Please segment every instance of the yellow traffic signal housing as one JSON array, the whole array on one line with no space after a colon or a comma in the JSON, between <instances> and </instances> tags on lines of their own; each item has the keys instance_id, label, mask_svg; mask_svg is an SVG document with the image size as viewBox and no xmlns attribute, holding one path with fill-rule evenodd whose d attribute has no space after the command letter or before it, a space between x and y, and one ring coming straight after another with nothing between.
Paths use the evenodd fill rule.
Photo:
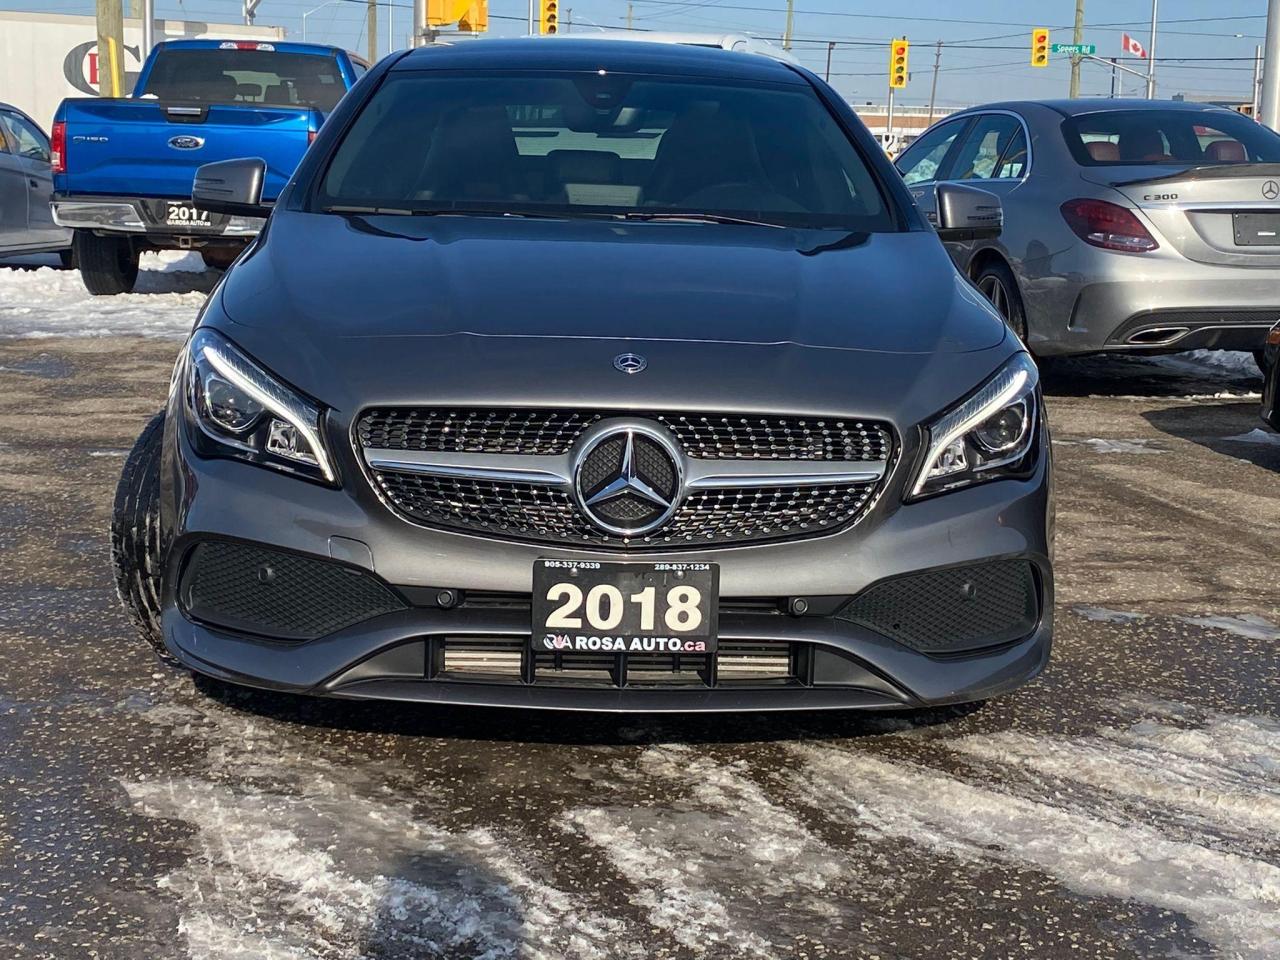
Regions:
<instances>
[{"instance_id":1,"label":"yellow traffic signal housing","mask_svg":"<svg viewBox=\"0 0 1280 960\"><path fill-rule=\"evenodd\" d=\"M893 89L901 89L906 87L908 78L909 42L903 38L891 42L889 73L889 86Z\"/></svg>"},{"instance_id":2,"label":"yellow traffic signal housing","mask_svg":"<svg viewBox=\"0 0 1280 960\"><path fill-rule=\"evenodd\" d=\"M1036 28L1031 35L1031 66L1039 68L1048 67L1050 48L1050 30L1043 28Z\"/></svg>"},{"instance_id":3,"label":"yellow traffic signal housing","mask_svg":"<svg viewBox=\"0 0 1280 960\"><path fill-rule=\"evenodd\" d=\"M488 26L488 0L427 0L427 26L435 27L457 23L460 32L485 32Z\"/></svg>"},{"instance_id":4,"label":"yellow traffic signal housing","mask_svg":"<svg viewBox=\"0 0 1280 960\"><path fill-rule=\"evenodd\" d=\"M558 0L539 0L539 33L544 34L558 34Z\"/></svg>"}]
</instances>

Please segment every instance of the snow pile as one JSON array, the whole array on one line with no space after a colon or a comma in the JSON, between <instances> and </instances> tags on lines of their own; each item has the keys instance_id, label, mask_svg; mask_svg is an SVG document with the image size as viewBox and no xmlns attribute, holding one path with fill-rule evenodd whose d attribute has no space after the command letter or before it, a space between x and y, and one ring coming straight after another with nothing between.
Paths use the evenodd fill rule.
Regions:
<instances>
[{"instance_id":1,"label":"snow pile","mask_svg":"<svg viewBox=\"0 0 1280 960\"><path fill-rule=\"evenodd\" d=\"M1160 356L1153 358L1158 363L1175 366L1184 369L1188 367L1211 367L1232 375L1249 377L1261 375L1252 353L1239 351L1227 351L1199 349L1167 356Z\"/></svg>"},{"instance_id":2,"label":"snow pile","mask_svg":"<svg viewBox=\"0 0 1280 960\"><path fill-rule=\"evenodd\" d=\"M136 293L107 297L94 297L86 291L78 271L41 267L37 269L0 269L0 337L106 336L133 335L183 338L191 330L197 312L220 274L207 269L198 254L168 252L143 255Z\"/></svg>"}]
</instances>

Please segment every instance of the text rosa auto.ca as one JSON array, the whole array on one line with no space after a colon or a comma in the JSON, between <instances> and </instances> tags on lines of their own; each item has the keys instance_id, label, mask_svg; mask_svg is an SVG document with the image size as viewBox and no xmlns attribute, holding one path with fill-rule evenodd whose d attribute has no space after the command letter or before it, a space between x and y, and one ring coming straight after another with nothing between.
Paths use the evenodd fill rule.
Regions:
<instances>
[{"instance_id":1,"label":"text rosa auto.ca","mask_svg":"<svg viewBox=\"0 0 1280 960\"><path fill-rule=\"evenodd\" d=\"M543 648L553 651L633 652L707 653L706 640L688 640L676 637L623 637L547 634L542 639Z\"/></svg>"}]
</instances>

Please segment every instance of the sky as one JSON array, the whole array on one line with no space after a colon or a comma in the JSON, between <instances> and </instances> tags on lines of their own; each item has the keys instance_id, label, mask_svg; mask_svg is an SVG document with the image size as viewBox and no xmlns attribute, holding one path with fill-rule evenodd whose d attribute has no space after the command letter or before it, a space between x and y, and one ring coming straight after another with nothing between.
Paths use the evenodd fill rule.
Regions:
<instances>
[{"instance_id":1,"label":"sky","mask_svg":"<svg viewBox=\"0 0 1280 960\"><path fill-rule=\"evenodd\" d=\"M825 74L828 43L835 40L830 80L852 103L884 102L889 39L905 35L911 42L911 80L899 103L928 103L937 41L943 41L937 96L939 105L965 105L999 99L1067 96L1069 80L1068 57L1054 56L1048 69L1029 66L1029 38L1032 27L1049 27L1053 42L1071 42L1076 0L847 0L794 0L793 51L810 67ZM1248 99L1251 95L1254 49L1264 41L1266 0L1161 0L1157 55L1158 96L1189 94ZM786 0L631 0L633 29L742 32L779 40L784 30ZM304 13L307 39L366 51L364 0L261 0L257 23L284 26L291 39L302 39ZM1121 56L1121 35L1128 30L1146 47L1149 41L1152 0L1085 0L1084 42L1097 44L1099 57ZM628 0L559 0L575 34L626 26ZM239 23L241 0L155 0L158 17ZM406 45L412 22L411 0L380 0L379 53L387 53L388 13L396 48ZM490 0L490 35L499 36L525 33L528 0ZM0 9L92 14L94 0L0 0ZM1087 61L1082 67L1082 94L1106 96L1110 86L1110 70ZM1142 94L1144 82L1133 76L1123 80L1125 93ZM1145 72L1144 61L1123 61Z\"/></svg>"}]
</instances>

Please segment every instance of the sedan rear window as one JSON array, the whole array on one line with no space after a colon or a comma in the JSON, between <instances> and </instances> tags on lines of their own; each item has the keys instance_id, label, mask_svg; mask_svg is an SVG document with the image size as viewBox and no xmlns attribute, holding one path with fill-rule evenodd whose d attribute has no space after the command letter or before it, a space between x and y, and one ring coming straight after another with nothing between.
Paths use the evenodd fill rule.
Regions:
<instances>
[{"instance_id":1,"label":"sedan rear window","mask_svg":"<svg viewBox=\"0 0 1280 960\"><path fill-rule=\"evenodd\" d=\"M1280 136L1241 115L1227 112L1207 112L1156 109L1149 110L1109 111L1071 117L1063 125L1063 131L1069 148L1078 162L1086 166L1170 164L1183 165L1205 165L1280 161Z\"/></svg>"},{"instance_id":2,"label":"sedan rear window","mask_svg":"<svg viewBox=\"0 0 1280 960\"><path fill-rule=\"evenodd\" d=\"M141 96L153 96L163 100L183 100L212 103L253 103L314 108L326 113L334 108L346 91L336 58L330 56L280 52L269 50L160 48Z\"/></svg>"},{"instance_id":3,"label":"sedan rear window","mask_svg":"<svg viewBox=\"0 0 1280 960\"><path fill-rule=\"evenodd\" d=\"M320 207L394 208L398 212L476 211L556 215L710 214L790 225L886 232L895 226L869 168L830 112L807 86L611 74L503 74L496 76L421 73L393 76L371 98L336 151L320 188Z\"/></svg>"}]
</instances>

